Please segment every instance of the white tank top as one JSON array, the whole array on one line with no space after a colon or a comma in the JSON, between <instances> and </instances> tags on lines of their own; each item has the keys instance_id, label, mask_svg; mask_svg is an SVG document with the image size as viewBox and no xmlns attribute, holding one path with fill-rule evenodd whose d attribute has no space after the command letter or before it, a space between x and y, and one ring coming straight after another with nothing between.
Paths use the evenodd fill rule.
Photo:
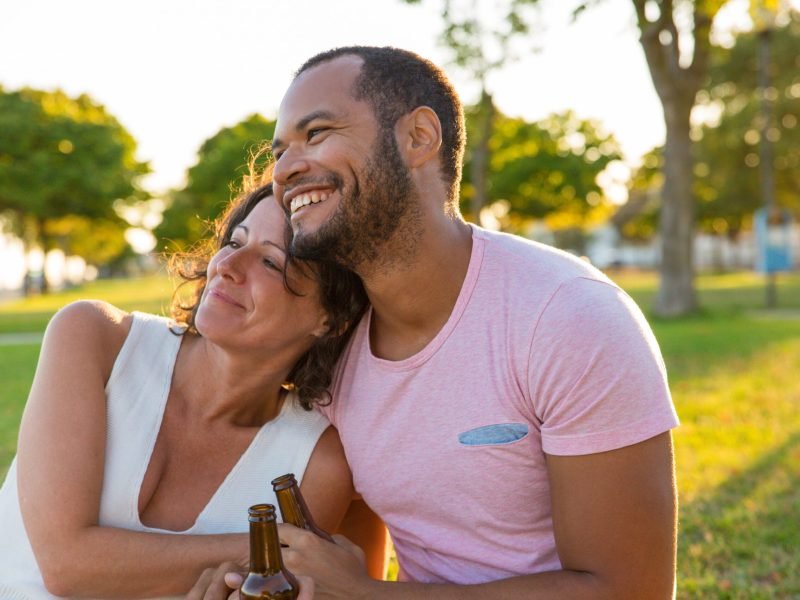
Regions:
<instances>
[{"instance_id":1,"label":"white tank top","mask_svg":"<svg viewBox=\"0 0 800 600\"><path fill-rule=\"evenodd\" d=\"M318 411L304 411L293 395L287 397L278 416L263 426L189 529L179 532L147 527L141 523L138 510L139 491L158 435L171 383L173 368L182 337L172 333L173 323L165 318L134 312L131 329L117 357L106 387L107 405L107 433L105 466L99 516L99 525L154 532L193 535L244 532L248 531L247 508L256 503L277 503L270 482L274 477L291 472L301 481L311 454L320 436L330 423ZM17 493L16 458L0 491L0 600L56 598L46 591L23 525Z\"/></svg>"}]
</instances>

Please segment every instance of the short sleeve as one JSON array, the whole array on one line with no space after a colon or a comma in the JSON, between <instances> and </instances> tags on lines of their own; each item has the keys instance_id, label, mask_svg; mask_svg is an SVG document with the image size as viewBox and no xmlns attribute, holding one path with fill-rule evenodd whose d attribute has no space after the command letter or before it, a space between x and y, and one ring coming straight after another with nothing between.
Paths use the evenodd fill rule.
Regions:
<instances>
[{"instance_id":1,"label":"short sleeve","mask_svg":"<svg viewBox=\"0 0 800 600\"><path fill-rule=\"evenodd\" d=\"M545 453L557 455L580 455L607 451L641 442L678 425L678 419L670 396L664 363L655 338L642 313L630 297L612 283L586 277L576 277L562 284L556 291L541 314L534 330L528 365L528 385L534 413L541 426L542 446Z\"/></svg>"}]
</instances>

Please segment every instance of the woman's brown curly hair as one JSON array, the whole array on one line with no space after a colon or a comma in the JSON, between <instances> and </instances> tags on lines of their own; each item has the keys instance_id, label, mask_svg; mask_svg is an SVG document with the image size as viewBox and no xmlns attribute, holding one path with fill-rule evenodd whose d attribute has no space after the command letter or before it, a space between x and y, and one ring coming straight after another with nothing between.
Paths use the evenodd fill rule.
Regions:
<instances>
[{"instance_id":1,"label":"woman's brown curly hair","mask_svg":"<svg viewBox=\"0 0 800 600\"><path fill-rule=\"evenodd\" d=\"M326 404L330 401L329 389L335 364L367 305L367 299L361 280L353 272L329 263L312 263L295 259L288 254L283 272L285 288L292 294L299 295L291 286L286 276L291 263L305 276L315 281L319 286L320 301L328 317L328 330L296 363L287 377L284 387L295 391L303 408L309 411L314 403ZM273 195L272 182L241 192L214 223L215 234L188 252L172 254L168 263L170 274L183 280L176 289L172 299L171 314L176 322L185 326L182 333L200 335L194 324L198 306L207 282L207 267L212 256L229 241L235 229L247 216L259 202ZM293 233L287 219L286 228L286 247L288 248ZM245 179L245 188L257 178Z\"/></svg>"}]
</instances>

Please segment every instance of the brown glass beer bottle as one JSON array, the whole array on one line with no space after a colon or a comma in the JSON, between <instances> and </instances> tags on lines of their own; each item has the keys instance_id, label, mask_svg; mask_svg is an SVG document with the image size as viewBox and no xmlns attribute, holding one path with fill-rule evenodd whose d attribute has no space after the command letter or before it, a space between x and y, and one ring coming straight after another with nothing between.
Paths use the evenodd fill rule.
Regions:
<instances>
[{"instance_id":1,"label":"brown glass beer bottle","mask_svg":"<svg viewBox=\"0 0 800 600\"><path fill-rule=\"evenodd\" d=\"M299 587L295 577L284 567L276 524L275 506L268 504L258 504L249 508L250 542L250 565L248 573L239 589L240 599L245 600L292 600L298 597Z\"/></svg>"},{"instance_id":2,"label":"brown glass beer bottle","mask_svg":"<svg viewBox=\"0 0 800 600\"><path fill-rule=\"evenodd\" d=\"M333 542L332 537L315 523L302 496L294 474L288 473L271 481L278 503L283 521L310 531L327 540Z\"/></svg>"}]
</instances>

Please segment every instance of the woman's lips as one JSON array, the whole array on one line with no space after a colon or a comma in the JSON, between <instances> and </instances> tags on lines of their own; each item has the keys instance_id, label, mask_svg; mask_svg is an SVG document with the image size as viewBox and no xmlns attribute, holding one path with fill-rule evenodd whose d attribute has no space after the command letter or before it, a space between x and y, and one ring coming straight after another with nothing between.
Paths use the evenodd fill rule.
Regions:
<instances>
[{"instance_id":1,"label":"woman's lips","mask_svg":"<svg viewBox=\"0 0 800 600\"><path fill-rule=\"evenodd\" d=\"M215 298L225 303L244 309L245 307L230 296L220 290L215 288L208 293Z\"/></svg>"}]
</instances>

